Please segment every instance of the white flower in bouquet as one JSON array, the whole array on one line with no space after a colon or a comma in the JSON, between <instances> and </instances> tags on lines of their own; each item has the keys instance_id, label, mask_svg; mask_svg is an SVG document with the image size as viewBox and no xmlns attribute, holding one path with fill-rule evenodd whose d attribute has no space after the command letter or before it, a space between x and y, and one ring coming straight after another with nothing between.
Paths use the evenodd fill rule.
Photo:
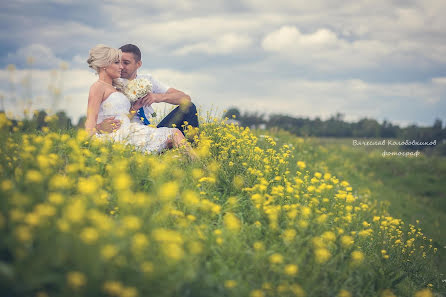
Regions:
<instances>
[{"instance_id":1,"label":"white flower in bouquet","mask_svg":"<svg viewBox=\"0 0 446 297\"><path fill-rule=\"evenodd\" d=\"M145 96L152 90L152 85L149 79L142 78L136 78L132 80L120 79L119 83L121 87L122 92L126 95L130 102L132 103ZM150 113L153 118L156 114L151 106L146 107Z\"/></svg>"}]
</instances>

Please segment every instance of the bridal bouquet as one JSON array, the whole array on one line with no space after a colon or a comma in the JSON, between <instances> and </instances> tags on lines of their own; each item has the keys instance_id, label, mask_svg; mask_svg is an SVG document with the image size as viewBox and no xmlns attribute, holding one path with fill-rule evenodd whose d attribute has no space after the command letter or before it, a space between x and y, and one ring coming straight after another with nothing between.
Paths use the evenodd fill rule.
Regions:
<instances>
[{"instance_id":1,"label":"bridal bouquet","mask_svg":"<svg viewBox=\"0 0 446 297\"><path fill-rule=\"evenodd\" d=\"M121 79L120 82L122 86L122 91L127 97L131 103L132 103L145 96L152 90L152 86L151 82L147 79L143 78L138 78L131 80ZM149 111L152 117L156 117L156 114L151 106L146 107Z\"/></svg>"}]
</instances>

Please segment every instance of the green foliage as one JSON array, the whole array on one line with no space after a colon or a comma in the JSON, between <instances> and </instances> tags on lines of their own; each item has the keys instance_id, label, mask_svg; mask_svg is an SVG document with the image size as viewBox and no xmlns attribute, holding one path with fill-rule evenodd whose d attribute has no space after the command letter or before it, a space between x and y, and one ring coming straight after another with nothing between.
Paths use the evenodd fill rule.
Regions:
<instances>
[{"instance_id":1,"label":"green foliage","mask_svg":"<svg viewBox=\"0 0 446 297\"><path fill-rule=\"evenodd\" d=\"M203 124L194 148L201 159L193 163L183 157L181 151L170 151L160 155L147 155L118 143L107 143L88 138L83 130L27 132L11 131L11 123L4 117L0 117L0 269L0 291L5 296L295 296L332 296L351 293L355 296L376 296L389 289L398 296L410 296L429 285L440 291L441 281L434 264L438 254L418 228L389 215L386 207L362 193L363 184L351 184L322 162L321 156L330 156L327 150L305 139L283 134L278 139L265 135L256 135L247 129L215 122Z\"/></svg>"}]
</instances>

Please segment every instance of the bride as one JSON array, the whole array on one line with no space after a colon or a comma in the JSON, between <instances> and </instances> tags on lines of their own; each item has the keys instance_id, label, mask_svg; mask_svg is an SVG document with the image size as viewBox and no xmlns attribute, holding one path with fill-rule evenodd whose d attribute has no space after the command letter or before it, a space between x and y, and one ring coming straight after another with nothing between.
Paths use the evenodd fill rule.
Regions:
<instances>
[{"instance_id":1,"label":"bride","mask_svg":"<svg viewBox=\"0 0 446 297\"><path fill-rule=\"evenodd\" d=\"M120 78L122 69L121 60L121 50L99 44L90 50L88 61L89 67L96 71L98 75L98 79L90 88L88 101L87 116L85 127L90 136L95 135L100 138L123 142L132 145L145 152L155 152L159 153L168 148L177 147L184 147L191 158L195 157L193 152L183 135L177 128L157 128L146 126L138 122L131 122L131 120L138 109L142 107L144 101L138 100L132 105L127 97L121 92L117 90L113 80ZM97 129L97 125L105 119L110 117L115 117L115 119L121 121L120 127L111 133L103 134Z\"/></svg>"}]
</instances>

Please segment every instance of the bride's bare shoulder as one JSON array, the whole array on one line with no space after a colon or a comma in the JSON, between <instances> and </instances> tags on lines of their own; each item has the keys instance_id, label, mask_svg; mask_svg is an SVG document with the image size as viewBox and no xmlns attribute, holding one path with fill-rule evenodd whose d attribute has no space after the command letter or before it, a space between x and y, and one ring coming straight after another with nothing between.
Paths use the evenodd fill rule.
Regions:
<instances>
[{"instance_id":1,"label":"bride's bare shoulder","mask_svg":"<svg viewBox=\"0 0 446 297\"><path fill-rule=\"evenodd\" d=\"M100 83L96 82L90 86L89 95L90 98L95 98L99 97L102 98L105 92L105 88Z\"/></svg>"},{"instance_id":2,"label":"bride's bare shoulder","mask_svg":"<svg viewBox=\"0 0 446 297\"><path fill-rule=\"evenodd\" d=\"M93 91L93 92L98 91L104 90L105 88L105 86L96 81L96 82L93 83L90 87L90 92Z\"/></svg>"}]
</instances>

